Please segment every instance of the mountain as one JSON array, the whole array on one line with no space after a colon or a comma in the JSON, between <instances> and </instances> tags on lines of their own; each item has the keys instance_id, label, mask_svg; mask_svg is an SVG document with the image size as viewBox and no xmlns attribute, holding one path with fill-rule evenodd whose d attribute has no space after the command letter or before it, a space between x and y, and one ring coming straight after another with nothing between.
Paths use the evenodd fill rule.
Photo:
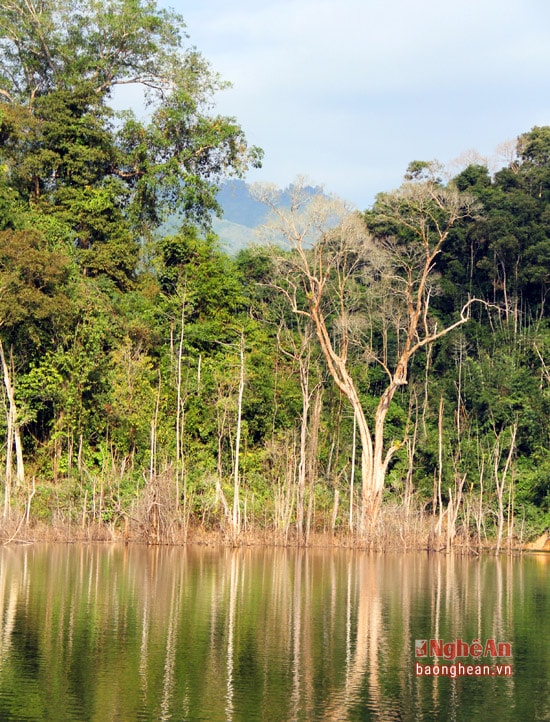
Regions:
<instances>
[{"instance_id":1,"label":"mountain","mask_svg":"<svg viewBox=\"0 0 550 722\"><path fill-rule=\"evenodd\" d=\"M255 199L248 184L241 180L229 180L222 185L218 194L217 199L223 210L223 219L214 219L213 228L219 238L223 249L230 254L234 254L252 243L258 242L255 230L268 220L270 211L263 203ZM283 207L290 207L292 192L292 185L279 192L279 204ZM312 195L324 192L318 187L308 186L305 190Z\"/></svg>"},{"instance_id":2,"label":"mountain","mask_svg":"<svg viewBox=\"0 0 550 722\"><path fill-rule=\"evenodd\" d=\"M255 229L264 223L267 217L268 211L265 205L255 199L250 192L250 186L241 180L231 180L222 185L218 194L217 199L223 210L222 219L213 219L213 230L218 235L222 248L227 252L232 255L256 241Z\"/></svg>"},{"instance_id":3,"label":"mountain","mask_svg":"<svg viewBox=\"0 0 550 722\"><path fill-rule=\"evenodd\" d=\"M223 218L233 224L241 225L250 228L255 228L265 222L268 212L268 210L265 205L254 198L250 191L250 186L245 182L241 180L232 180L226 182L222 185L218 194L217 199L223 209L224 213Z\"/></svg>"},{"instance_id":4,"label":"mountain","mask_svg":"<svg viewBox=\"0 0 550 722\"><path fill-rule=\"evenodd\" d=\"M230 255L234 255L243 249L257 241L255 234L255 229L242 224L230 221L225 218L220 219L214 218L212 225L213 230L220 240L220 244L223 250Z\"/></svg>"},{"instance_id":5,"label":"mountain","mask_svg":"<svg viewBox=\"0 0 550 722\"><path fill-rule=\"evenodd\" d=\"M256 229L266 221L269 215L269 209L262 203L254 198L249 185L244 181L237 179L225 182L218 191L217 199L223 211L223 218L213 218L212 227L219 239L222 249L230 255L234 255L244 248L259 241L256 235ZM178 214L173 214L161 227L161 234L169 235L177 232L180 223ZM281 206L289 206L292 192L292 185L279 192L279 201ZM322 190L311 186L307 190L313 194Z\"/></svg>"}]
</instances>

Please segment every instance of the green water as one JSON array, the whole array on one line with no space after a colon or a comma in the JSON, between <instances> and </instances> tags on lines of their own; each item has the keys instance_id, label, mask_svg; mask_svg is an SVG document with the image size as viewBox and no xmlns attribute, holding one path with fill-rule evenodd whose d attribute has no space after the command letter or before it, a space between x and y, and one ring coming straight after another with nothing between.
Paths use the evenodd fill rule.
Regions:
<instances>
[{"instance_id":1,"label":"green water","mask_svg":"<svg viewBox=\"0 0 550 722\"><path fill-rule=\"evenodd\" d=\"M374 555L350 551L186 548L144 548L135 546L37 545L0 548L0 720L73 721L193 720L220 721L289 720L448 720L519 721L550 720L550 557L545 555L472 559L422 555ZM478 663L512 665L511 676L417 677L417 665L453 663L433 656L415 658L415 639L508 644L503 658L457 659L464 667Z\"/></svg>"}]
</instances>

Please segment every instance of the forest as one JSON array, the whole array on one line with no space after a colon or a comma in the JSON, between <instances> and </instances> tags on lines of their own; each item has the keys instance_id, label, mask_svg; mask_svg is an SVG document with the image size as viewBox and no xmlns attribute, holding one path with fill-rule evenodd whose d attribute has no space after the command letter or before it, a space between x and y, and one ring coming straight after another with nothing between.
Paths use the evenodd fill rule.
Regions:
<instances>
[{"instance_id":1,"label":"forest","mask_svg":"<svg viewBox=\"0 0 550 722\"><path fill-rule=\"evenodd\" d=\"M379 194L371 208L359 212L298 180L284 195L267 184L253 190L271 213L257 244L232 255L223 251L211 228L221 183L262 165L262 150L249 145L238 121L215 113L214 97L226 85L196 49L187 47L184 19L149 0L110 0L106 2L17 0L1 4L0 18L0 186L1 540L42 538L126 539L158 544L217 538L235 544L265 540L278 543L311 544L321 540L366 547L515 549L550 528L550 330L546 300L550 285L550 126L531 128L519 136L498 170L476 161L452 175L433 161L411 161L399 189ZM138 89L147 113L117 109L123 85ZM179 227L167 235L165 222L176 215Z\"/></svg>"}]
</instances>

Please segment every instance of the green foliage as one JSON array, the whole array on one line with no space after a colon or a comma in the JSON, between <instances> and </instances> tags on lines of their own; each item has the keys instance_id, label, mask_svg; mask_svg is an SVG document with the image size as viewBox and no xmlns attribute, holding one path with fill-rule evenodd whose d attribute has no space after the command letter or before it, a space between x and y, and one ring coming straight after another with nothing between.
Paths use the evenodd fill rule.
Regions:
<instances>
[{"instance_id":1,"label":"green foliage","mask_svg":"<svg viewBox=\"0 0 550 722\"><path fill-rule=\"evenodd\" d=\"M107 275L123 290L130 287L136 276L141 236L149 237L152 229L161 222L167 209L179 208L187 220L209 226L212 211L219 211L215 198L219 181L229 174L240 174L251 164L259 164L262 151L247 146L245 136L234 119L210 115L212 95L225 86L195 49L183 49L183 21L177 14L158 9L153 1L113 0L108 3L82 3L77 0L63 0L55 5L11 4L0 8L0 43L5 59L0 76L0 209L6 208L3 224L7 229L18 222L21 202L65 224L77 253L76 258L87 276ZM129 83L148 89L151 108L150 122L140 122L127 112L113 125L114 114L108 104L115 86Z\"/></svg>"},{"instance_id":2,"label":"green foliage","mask_svg":"<svg viewBox=\"0 0 550 722\"><path fill-rule=\"evenodd\" d=\"M159 242L159 262L158 278L164 301L164 312L173 324L183 320L185 327L185 344L189 344L198 351L214 348L219 350L219 344L233 342L236 324L235 319L245 308L245 299L237 269L229 257L218 250L215 239L212 235L202 238L196 228L185 225L178 235L161 238Z\"/></svg>"},{"instance_id":3,"label":"green foliage","mask_svg":"<svg viewBox=\"0 0 550 722\"><path fill-rule=\"evenodd\" d=\"M151 420L154 416L157 394L158 378L152 366L152 360L137 347L133 347L127 338L123 344L114 349L111 355L111 367L107 382L109 390L105 406L108 422L108 434L115 450L123 456L128 454L133 457L137 450L140 455L139 461L142 465L147 463L143 453L149 448Z\"/></svg>"},{"instance_id":4,"label":"green foliage","mask_svg":"<svg viewBox=\"0 0 550 722\"><path fill-rule=\"evenodd\" d=\"M148 0L62 1L55 3L4 3L0 10L0 331L12 379L26 464L43 484L35 501L39 517L63 512L73 520L93 497L97 519L113 522L135 502L151 474L178 481L179 501L196 519L218 525L224 516L220 488L231 501L237 422L241 411L240 482L249 515L258 523L280 525L286 498L289 525L295 514L305 371L311 400L319 398L315 434L308 419L306 492L319 528L328 528L337 490L343 509L348 505L354 418L330 378L313 334L302 347L306 327L287 302L292 297L305 302L310 291L298 284L291 251L277 262L266 248L246 249L233 259L222 252L210 228L219 182L261 162L260 150L249 147L237 121L212 113L212 96L225 85L195 49L186 49L183 19ZM384 442L399 445L389 467L388 499L400 499L411 482L419 504L429 507L439 473L445 502L464 478L464 493L481 500L490 514L497 510L496 481L511 451L507 491L516 516L536 532L549 524L550 427L548 293L550 281L550 129L543 126L519 137L517 159L492 176L480 165L471 165L445 187L436 162L413 161L400 192L380 195L364 217L377 242L362 255L351 243L327 277L323 300L330 337L346 339L347 367L354 375L363 409L372 418L387 383L387 360L406 342L405 299L414 296L423 255L438 247L433 259L438 275L423 292L431 304L419 326L419 334L453 320L469 297L483 300L459 333L440 339L430 352L420 348L387 411ZM146 90L149 118L139 121L130 111L116 115L110 105L117 85L132 84ZM304 249L324 265L337 232L321 246ZM468 208L457 207L450 233L444 234L450 203L467 197ZM244 392L239 409L240 339L244 341ZM168 212L180 220L177 232L163 233L162 223ZM340 301L346 306L345 323L336 322ZM343 296L337 287L347 273ZM276 275L281 295L272 291ZM344 527L343 511L335 522Z\"/></svg>"},{"instance_id":5,"label":"green foliage","mask_svg":"<svg viewBox=\"0 0 550 722\"><path fill-rule=\"evenodd\" d=\"M6 97L13 101L32 103L35 98L56 88L73 89L86 80L98 92L109 93L116 84L130 82L137 79L161 89L165 88L175 71L176 52L181 46L183 26L181 17L170 12L158 10L154 2L138 0L111 0L107 2L84 2L80 0L61 0L55 3L4 3L0 16L2 35L0 45L4 59L0 80L0 88Z\"/></svg>"},{"instance_id":6,"label":"green foliage","mask_svg":"<svg viewBox=\"0 0 550 722\"><path fill-rule=\"evenodd\" d=\"M18 343L25 348L31 344L35 347L42 347L52 335L58 334L71 317L70 287L71 283L71 269L70 258L61 251L50 249L47 240L40 232L31 230L5 230L0 232L0 325L11 343Z\"/></svg>"},{"instance_id":7,"label":"green foliage","mask_svg":"<svg viewBox=\"0 0 550 722\"><path fill-rule=\"evenodd\" d=\"M484 219L475 223L463 224L454 230L441 259L441 271L453 284L457 306L467 293L505 305L509 314L515 308L521 308L534 316L545 311L544 306L550 281L548 261L550 257L549 215L550 187L550 172L547 161L550 147L549 128L535 128L518 139L518 159L508 167L502 169L491 179L486 169L479 166L467 167L455 180L459 189L471 191L484 205Z\"/></svg>"}]
</instances>

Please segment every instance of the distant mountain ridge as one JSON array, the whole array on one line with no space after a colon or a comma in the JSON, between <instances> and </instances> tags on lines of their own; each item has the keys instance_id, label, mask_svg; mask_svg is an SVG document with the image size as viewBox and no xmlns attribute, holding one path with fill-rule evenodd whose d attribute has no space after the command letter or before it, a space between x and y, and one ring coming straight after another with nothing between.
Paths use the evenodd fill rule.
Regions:
<instances>
[{"instance_id":1,"label":"distant mountain ridge","mask_svg":"<svg viewBox=\"0 0 550 722\"><path fill-rule=\"evenodd\" d=\"M268 210L265 205L254 198L250 191L250 186L243 180L236 179L228 181L221 186L217 199L223 210L222 218L213 218L213 229L219 239L223 250L233 255L256 241L255 230L265 222L268 214Z\"/></svg>"},{"instance_id":2,"label":"distant mountain ridge","mask_svg":"<svg viewBox=\"0 0 550 722\"><path fill-rule=\"evenodd\" d=\"M256 233L255 229L242 224L236 223L223 218L222 219L214 218L212 224L212 229L217 236L222 250L230 255L235 255L241 250L257 242Z\"/></svg>"},{"instance_id":3,"label":"distant mountain ridge","mask_svg":"<svg viewBox=\"0 0 550 722\"><path fill-rule=\"evenodd\" d=\"M239 178L224 182L216 198L223 210L223 215L221 219L213 219L213 229L218 236L223 249L230 254L234 254L257 240L255 230L268 220L270 212L266 205L255 198L251 191L251 186ZM291 201L292 185L279 192L279 205L288 207ZM309 186L305 190L313 194L323 191L320 187Z\"/></svg>"},{"instance_id":4,"label":"distant mountain ridge","mask_svg":"<svg viewBox=\"0 0 550 722\"><path fill-rule=\"evenodd\" d=\"M251 186L241 179L231 179L222 185L217 195L217 199L223 211L222 218L212 218L212 228L219 239L221 248L230 255L235 255L241 250L258 241L256 231L268 219L270 211L265 204L257 200L251 191ZM176 212L163 224L161 233L168 234L176 233L180 224L180 216ZM279 192L279 201L281 206L289 206L292 190L292 185ZM323 190L312 186L307 189L312 194Z\"/></svg>"},{"instance_id":5,"label":"distant mountain ridge","mask_svg":"<svg viewBox=\"0 0 550 722\"><path fill-rule=\"evenodd\" d=\"M250 187L244 180L229 180L222 185L216 198L223 209L223 219L232 223L248 227L252 229L257 227L264 223L268 214L268 210L264 204L254 198L250 191Z\"/></svg>"}]
</instances>

